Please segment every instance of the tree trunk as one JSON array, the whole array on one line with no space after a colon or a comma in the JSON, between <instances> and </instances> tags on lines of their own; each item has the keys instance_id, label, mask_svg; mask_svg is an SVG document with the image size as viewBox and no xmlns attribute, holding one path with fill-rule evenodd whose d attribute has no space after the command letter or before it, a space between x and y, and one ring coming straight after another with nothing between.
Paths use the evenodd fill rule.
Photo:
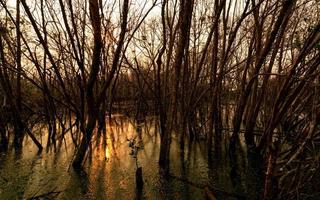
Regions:
<instances>
[{"instance_id":1,"label":"tree trunk","mask_svg":"<svg viewBox=\"0 0 320 200\"><path fill-rule=\"evenodd\" d=\"M73 163L73 168L81 168L85 155L90 143L96 123L100 106L96 104L96 101L94 97L94 87L97 80L99 71L100 63L100 56L102 47L101 28L101 24L99 10L99 5L97 0L89 0L89 8L91 17L91 21L93 29L94 39L93 56L92 60L91 69L88 82L86 89L86 99L88 111L88 119L81 143L78 149L75 157Z\"/></svg>"},{"instance_id":2,"label":"tree trunk","mask_svg":"<svg viewBox=\"0 0 320 200\"><path fill-rule=\"evenodd\" d=\"M86 127L85 132L81 141L80 146L79 146L75 157L72 164L75 169L80 169L82 166L83 160L84 162L85 155L91 141L92 135L93 135L93 131L95 127L96 121L96 116L89 115L88 118L87 126Z\"/></svg>"}]
</instances>

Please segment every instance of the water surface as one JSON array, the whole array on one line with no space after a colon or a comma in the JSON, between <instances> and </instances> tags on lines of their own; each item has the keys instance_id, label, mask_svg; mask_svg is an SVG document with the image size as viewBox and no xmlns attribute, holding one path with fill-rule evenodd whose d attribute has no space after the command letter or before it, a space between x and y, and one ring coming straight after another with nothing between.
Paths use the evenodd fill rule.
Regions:
<instances>
[{"instance_id":1,"label":"water surface","mask_svg":"<svg viewBox=\"0 0 320 200\"><path fill-rule=\"evenodd\" d=\"M53 192L50 196L54 199L205 199L203 186L207 185L211 188L216 189L215 194L218 199L238 199L223 192L241 195L246 195L246 199L256 199L260 193L261 181L261 174L256 173L259 164L247 160L244 148L239 150L234 162L231 163L227 152L227 144L223 144L222 151L218 156L214 151L212 157L208 157L205 141L187 142L184 154L179 148L177 137L173 135L171 150L170 172L172 177L166 178L162 177L157 162L159 154L159 133L153 116L149 117L142 123L137 124L134 120L121 115L114 115L112 121L108 120L106 138L95 136L92 142L91 153L87 156L84 171L76 173L70 166L74 151L74 145L68 133L62 143L59 143L55 152L53 148L44 150L40 155L30 138L26 139L22 152L16 153L12 150L0 154L0 200L25 199ZM142 193L136 192L135 179L136 161L130 153L131 149L128 140L141 140L144 148L138 152L138 165L142 167L144 184ZM41 137L42 143L46 144L45 137ZM46 134L44 129L38 133ZM227 138L228 134L223 135Z\"/></svg>"}]
</instances>

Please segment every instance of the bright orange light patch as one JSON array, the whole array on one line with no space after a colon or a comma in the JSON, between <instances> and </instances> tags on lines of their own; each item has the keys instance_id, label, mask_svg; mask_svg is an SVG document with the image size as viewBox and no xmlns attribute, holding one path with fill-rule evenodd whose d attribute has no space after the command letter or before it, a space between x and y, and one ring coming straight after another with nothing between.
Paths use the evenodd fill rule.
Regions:
<instances>
[{"instance_id":1,"label":"bright orange light patch","mask_svg":"<svg viewBox=\"0 0 320 200\"><path fill-rule=\"evenodd\" d=\"M111 153L109 148L110 147L106 146L105 155L105 159L107 160L111 159L110 158Z\"/></svg>"}]
</instances>

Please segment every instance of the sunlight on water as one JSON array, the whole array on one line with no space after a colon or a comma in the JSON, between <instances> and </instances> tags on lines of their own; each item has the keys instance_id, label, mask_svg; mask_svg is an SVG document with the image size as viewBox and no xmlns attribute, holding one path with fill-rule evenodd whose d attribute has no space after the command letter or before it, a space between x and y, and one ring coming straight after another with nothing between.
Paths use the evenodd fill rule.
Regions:
<instances>
[{"instance_id":1,"label":"sunlight on water","mask_svg":"<svg viewBox=\"0 0 320 200\"><path fill-rule=\"evenodd\" d=\"M54 191L60 192L55 199L205 199L203 190L178 179L164 179L159 174L158 160L160 148L159 147L160 139L157 126L153 117L147 118L144 123L138 124L133 120L121 115L114 115L112 121L108 120L106 137L102 134L93 138L90 153L87 155L83 173L75 173L70 165L73 157L74 147L70 134L65 135L65 140L58 142L56 152L52 148L45 150L41 154L37 155L37 149L28 137L21 155L16 155L12 152L0 155L0 175L4 180L0 179L0 200L7 200L28 198ZM172 175L201 186L207 184L224 191L241 193L245 193L255 189L257 178L248 176L247 163L240 155L238 165L231 167L224 152L220 160L213 159L208 162L207 151L205 147L205 141L194 142L187 145L185 153L181 154L177 140L173 137L171 152L171 163L170 170ZM141 140L143 145L137 156L138 164L143 170L144 187L142 194L136 194L135 181L136 160L130 154L131 150L128 140ZM44 147L46 143L45 135L42 139ZM230 178L232 171L236 178Z\"/></svg>"},{"instance_id":2,"label":"sunlight on water","mask_svg":"<svg viewBox=\"0 0 320 200\"><path fill-rule=\"evenodd\" d=\"M110 150L107 146L105 152L105 159L108 160L110 159Z\"/></svg>"}]
</instances>

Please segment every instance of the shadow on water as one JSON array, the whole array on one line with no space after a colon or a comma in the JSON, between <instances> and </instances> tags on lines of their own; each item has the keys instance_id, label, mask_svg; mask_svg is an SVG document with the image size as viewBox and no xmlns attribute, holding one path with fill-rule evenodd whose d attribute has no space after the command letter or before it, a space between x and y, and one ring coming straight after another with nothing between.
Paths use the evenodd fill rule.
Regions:
<instances>
[{"instance_id":1,"label":"shadow on water","mask_svg":"<svg viewBox=\"0 0 320 200\"><path fill-rule=\"evenodd\" d=\"M219 153L215 151L208 156L206 146L206 141L188 141L184 151L180 150L176 135L173 135L170 157L171 156L170 176L166 177L159 173L158 161L160 140L154 117L148 117L142 121L137 122L121 115L114 115L112 120L107 122L107 136L94 137L83 171L74 171L70 165L73 157L74 147L70 134L65 134L65 140L58 145L56 151L51 149L39 155L31 140L27 137L22 152L16 153L11 150L1 152L0 159L0 200L23 199L55 192L55 199L182 199L205 199L204 187L209 187L214 193L218 199L244 199L257 199L261 193L261 184L263 174L259 173L261 164L252 154L247 158L246 150L240 146L237 154L229 157L226 144L222 143ZM136 169L136 161L130 154L131 150L127 142L132 139L140 140L143 144L143 148L139 152L137 157L139 165L142 169L143 185L142 189L137 189L135 177ZM41 142L46 145L46 140Z\"/></svg>"}]
</instances>

